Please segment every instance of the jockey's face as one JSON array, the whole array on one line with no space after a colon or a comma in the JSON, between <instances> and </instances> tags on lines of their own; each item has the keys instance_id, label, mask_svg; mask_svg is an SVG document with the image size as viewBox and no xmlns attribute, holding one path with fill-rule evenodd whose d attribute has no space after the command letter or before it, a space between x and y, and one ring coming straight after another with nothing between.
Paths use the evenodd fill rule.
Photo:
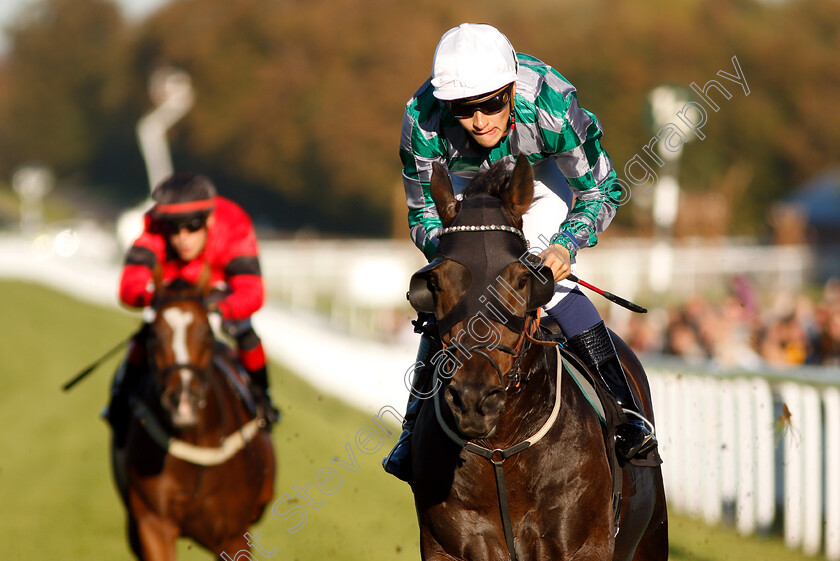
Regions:
<instances>
[{"instance_id":1,"label":"jockey's face","mask_svg":"<svg viewBox=\"0 0 840 561\"><path fill-rule=\"evenodd\" d=\"M167 239L181 260L189 262L197 258L203 251L206 245L208 233L207 225L207 221L202 220L194 223L174 224L170 226L167 231Z\"/></svg>"},{"instance_id":2,"label":"jockey's face","mask_svg":"<svg viewBox=\"0 0 840 561\"><path fill-rule=\"evenodd\" d=\"M508 132L511 108L510 101L515 93L515 84L513 84L507 92L508 85L502 90L494 92L476 100L472 100L468 103L457 104L461 110L453 112L461 125L475 140L478 144L485 148L492 148L500 142ZM464 108L474 109L471 116L460 116ZM505 100L500 110L496 110L497 104L503 95Z\"/></svg>"}]
</instances>

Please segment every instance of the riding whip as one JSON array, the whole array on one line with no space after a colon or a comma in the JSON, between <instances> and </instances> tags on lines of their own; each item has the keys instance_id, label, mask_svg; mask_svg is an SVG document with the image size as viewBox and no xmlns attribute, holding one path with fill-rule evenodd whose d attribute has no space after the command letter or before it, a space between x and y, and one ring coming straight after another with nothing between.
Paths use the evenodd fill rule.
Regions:
<instances>
[{"instance_id":1,"label":"riding whip","mask_svg":"<svg viewBox=\"0 0 840 561\"><path fill-rule=\"evenodd\" d=\"M637 313L647 313L647 309L627 300L592 285L578 278L573 274L569 274L567 278L571 281L579 284L599 294L605 298L627 309Z\"/></svg>"},{"instance_id":2,"label":"riding whip","mask_svg":"<svg viewBox=\"0 0 840 561\"><path fill-rule=\"evenodd\" d=\"M122 341L89 366L83 370L62 386L63 391L67 391L92 372L103 362L114 354L128 343L128 339Z\"/></svg>"}]
</instances>

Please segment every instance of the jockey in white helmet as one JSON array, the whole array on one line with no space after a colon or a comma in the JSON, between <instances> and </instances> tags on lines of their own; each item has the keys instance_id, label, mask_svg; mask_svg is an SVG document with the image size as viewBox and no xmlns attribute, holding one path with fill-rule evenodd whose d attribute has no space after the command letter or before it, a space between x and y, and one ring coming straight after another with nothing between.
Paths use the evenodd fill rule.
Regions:
<instances>
[{"instance_id":1,"label":"jockey in white helmet","mask_svg":"<svg viewBox=\"0 0 840 561\"><path fill-rule=\"evenodd\" d=\"M535 168L535 201L524 216L524 233L532 248L544 248L541 255L554 274L555 294L544 309L559 325L567 339L567 345L607 387L627 413L627 422L618 426L616 448L620 456L628 458L647 453L657 443L629 386L609 334L594 304L566 277L574 271L577 250L594 245L614 216L623 196L610 160L601 145L602 130L595 116L579 106L575 87L552 67L529 55L516 52L506 37L491 25L465 23L444 33L435 51L432 75L407 103L403 119L400 148L411 238L430 260L436 251L441 223L428 189L434 162L447 168L457 194L476 175L498 160L507 160L512 168L515 157L523 154ZM405 480L411 479L409 455L411 430L422 400L413 389L400 439L383 464L387 471ZM417 362L423 365L415 370L415 388L421 388L434 369L429 360L439 347L427 331L421 339Z\"/></svg>"}]
</instances>

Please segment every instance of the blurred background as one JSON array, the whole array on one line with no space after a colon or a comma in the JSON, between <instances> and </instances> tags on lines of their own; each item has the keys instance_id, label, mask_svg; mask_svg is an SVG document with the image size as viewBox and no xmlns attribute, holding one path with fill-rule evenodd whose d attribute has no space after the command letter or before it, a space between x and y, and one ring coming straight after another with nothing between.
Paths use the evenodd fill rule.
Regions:
<instances>
[{"instance_id":1,"label":"blurred background","mask_svg":"<svg viewBox=\"0 0 840 561\"><path fill-rule=\"evenodd\" d=\"M630 195L598 246L579 255L579 277L649 308L647 315L634 315L591 294L606 320L642 356L651 376L675 528L673 559L720 559L746 545L732 545L717 557L705 532L720 531L781 547L780 559L800 552L840 560L840 363L840 6L835 0L523 1L400 2L393 0L3 0L0 10L0 271L6 286L48 287L117 314L116 281L124 250L135 235L152 185L171 169L202 172L251 214L258 229L269 299L260 327L283 381L298 379L366 416L350 423L320 463L337 453L368 415L388 403L402 410L406 393L401 380L417 349L404 296L410 274L425 262L409 239L397 148L404 104L430 73L433 50L443 32L465 20L499 26L516 48L550 63L577 87L580 104L597 115L605 131L603 143ZM375 517L397 499L406 542L363 558L417 558L410 493L378 472L374 461L368 471L379 498L355 503ZM87 341L49 379L69 376L119 340L114 333ZM0 411L43 377L8 367L3 380L27 376L28 388L0 393ZM676 153L661 149L670 125L679 128L686 143ZM39 313L34 307L58 295L16 299L22 315ZM0 525L0 533L36 532L39 516L30 524ZM22 350L8 340L0 348L0 365ZM690 113L694 129L678 117L691 102L706 114ZM99 426L91 449L104 451L105 430ZM80 559L98 557L93 543L78 548ZM0 488L9 487L9 468L0 466ZM104 539L120 543L119 526ZM310 542L295 555L309 560ZM18 559L35 551L19 545ZM56 348L41 342L33 354ZM120 516L115 494L112 507L112 519ZM316 429L302 424L292 434Z\"/></svg>"}]
</instances>

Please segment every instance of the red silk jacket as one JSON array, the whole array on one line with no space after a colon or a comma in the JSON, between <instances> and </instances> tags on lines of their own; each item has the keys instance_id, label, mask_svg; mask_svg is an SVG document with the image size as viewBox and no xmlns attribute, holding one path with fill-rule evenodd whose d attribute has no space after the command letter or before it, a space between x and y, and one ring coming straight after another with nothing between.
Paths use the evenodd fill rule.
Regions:
<instances>
[{"instance_id":1,"label":"red silk jacket","mask_svg":"<svg viewBox=\"0 0 840 561\"><path fill-rule=\"evenodd\" d=\"M153 271L157 265L161 265L164 283L180 278L193 283L197 281L205 262L211 266L211 286L226 285L229 293L219 304L219 309L225 320L240 320L248 318L263 306L265 293L259 262L257 239L250 218L243 209L228 199L216 195L212 224L208 222L208 235L205 249L199 257L189 262L182 261L168 245L161 224L152 219L150 212L145 215L144 231L128 251L120 280L119 297L124 304L131 307L144 307L150 305L154 294Z\"/></svg>"}]
</instances>

